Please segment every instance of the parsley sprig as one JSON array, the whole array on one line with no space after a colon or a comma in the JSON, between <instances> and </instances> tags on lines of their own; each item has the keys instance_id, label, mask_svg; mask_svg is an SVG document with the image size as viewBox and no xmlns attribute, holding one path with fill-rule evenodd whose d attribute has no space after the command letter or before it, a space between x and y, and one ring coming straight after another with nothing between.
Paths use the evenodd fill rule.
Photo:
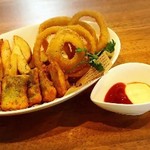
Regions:
<instances>
[{"instance_id":1,"label":"parsley sprig","mask_svg":"<svg viewBox=\"0 0 150 150\"><path fill-rule=\"evenodd\" d=\"M112 41L108 42L105 48L97 53L93 54L90 53L86 50L88 49L84 49L78 48L77 47L76 52L85 52L85 54L88 58L88 63L93 67L97 69L95 70L102 71L104 70L104 68L101 63L97 61L97 60L101 54L105 51L110 52L108 53L112 53L114 50L115 44L116 44L114 40L112 38Z\"/></svg>"},{"instance_id":2,"label":"parsley sprig","mask_svg":"<svg viewBox=\"0 0 150 150\"><path fill-rule=\"evenodd\" d=\"M114 40L112 38L112 41L108 42L105 48L103 49L106 51L112 53L114 50L116 44Z\"/></svg>"}]
</instances>

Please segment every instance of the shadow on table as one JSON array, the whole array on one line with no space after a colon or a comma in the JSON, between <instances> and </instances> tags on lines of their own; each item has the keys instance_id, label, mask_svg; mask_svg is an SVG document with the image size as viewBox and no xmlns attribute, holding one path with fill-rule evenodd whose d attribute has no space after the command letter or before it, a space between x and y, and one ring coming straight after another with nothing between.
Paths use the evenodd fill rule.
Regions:
<instances>
[{"instance_id":1,"label":"shadow on table","mask_svg":"<svg viewBox=\"0 0 150 150\"><path fill-rule=\"evenodd\" d=\"M27 140L31 138L36 138L38 135L41 139L42 138L46 136L51 136L73 129L73 128L81 126L86 128L90 128L96 130L105 130L105 126L107 126L107 129L116 130L116 128L121 129L123 128L128 130L131 129L136 129L141 127L148 123L150 119L150 114L145 114L141 116L131 116L121 115L109 112L102 109L93 104L90 99L90 93L91 89L89 89L84 92L78 96L61 104L47 109L32 113L28 114L21 115L15 116L0 117L0 143L15 142L25 140Z\"/></svg>"}]
</instances>

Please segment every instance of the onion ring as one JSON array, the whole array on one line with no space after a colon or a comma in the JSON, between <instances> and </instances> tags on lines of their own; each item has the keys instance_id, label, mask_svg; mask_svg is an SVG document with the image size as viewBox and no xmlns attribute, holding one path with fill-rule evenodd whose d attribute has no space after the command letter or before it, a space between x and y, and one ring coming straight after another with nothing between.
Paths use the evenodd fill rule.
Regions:
<instances>
[{"instance_id":1,"label":"onion ring","mask_svg":"<svg viewBox=\"0 0 150 150\"><path fill-rule=\"evenodd\" d=\"M71 69L83 60L85 55L85 52L75 53L74 57L71 59L66 58L62 56L61 52L65 43L68 42L72 43L76 48L83 48L84 50L85 46L84 43L80 36L74 31L67 28L64 28L64 29L57 32L55 36L51 41L46 52L49 58L49 62L51 58L57 61L58 63L64 71L70 70Z\"/></svg>"},{"instance_id":2,"label":"onion ring","mask_svg":"<svg viewBox=\"0 0 150 150\"><path fill-rule=\"evenodd\" d=\"M51 18L47 20L40 24L39 30L39 34L40 33L46 29L47 28L54 26L64 26L68 25L68 24L70 20L70 18L65 16L59 16L61 17L57 17Z\"/></svg>"},{"instance_id":3,"label":"onion ring","mask_svg":"<svg viewBox=\"0 0 150 150\"><path fill-rule=\"evenodd\" d=\"M34 45L33 52L33 56L34 62L36 67L40 68L42 65L42 61L40 59L40 55L41 51L40 51L42 43L43 43L44 39L45 39L52 34L53 34L57 33L61 28L62 30L63 27L59 26L52 26L54 27L50 27L46 29L38 35L36 41ZM90 33L83 27L79 25L69 25L71 26L64 27L75 31L86 40L90 47L89 48L91 53L93 53L94 52L96 48L96 44L95 41Z\"/></svg>"},{"instance_id":4,"label":"onion ring","mask_svg":"<svg viewBox=\"0 0 150 150\"><path fill-rule=\"evenodd\" d=\"M94 18L98 24L101 32L100 31L99 41L98 43L96 52L97 52L103 49L106 45L108 41L109 37L109 35L107 27L102 15L98 12L94 11L86 10L82 11L81 11L75 14L72 18L69 24L71 25L76 24L78 24L79 19L83 17L84 16L88 16Z\"/></svg>"},{"instance_id":5,"label":"onion ring","mask_svg":"<svg viewBox=\"0 0 150 150\"><path fill-rule=\"evenodd\" d=\"M54 26L49 28L48 28L42 32L37 36L36 41L34 45L33 52L33 57L34 63L36 67L41 68L42 67L42 63L40 59L40 51L41 53L40 49L44 39L46 39L49 35L54 34L63 27L58 26Z\"/></svg>"},{"instance_id":6,"label":"onion ring","mask_svg":"<svg viewBox=\"0 0 150 150\"><path fill-rule=\"evenodd\" d=\"M86 40L88 44L89 48L89 50L88 48L89 52L94 53L96 49L96 42L88 30L87 30L83 27L79 25L70 25L66 27L68 28L75 31L76 32Z\"/></svg>"},{"instance_id":7,"label":"onion ring","mask_svg":"<svg viewBox=\"0 0 150 150\"><path fill-rule=\"evenodd\" d=\"M88 23L83 21L79 21L78 24L83 27L90 32L90 33L94 39L96 43L97 46L98 40L98 39L96 35L96 33L93 27L88 24Z\"/></svg>"}]
</instances>

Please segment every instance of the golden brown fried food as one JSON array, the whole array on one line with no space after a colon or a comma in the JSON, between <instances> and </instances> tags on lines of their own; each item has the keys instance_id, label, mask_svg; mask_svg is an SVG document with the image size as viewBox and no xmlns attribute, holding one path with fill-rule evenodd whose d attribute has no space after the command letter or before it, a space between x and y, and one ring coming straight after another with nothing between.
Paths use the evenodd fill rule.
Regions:
<instances>
[{"instance_id":1,"label":"golden brown fried food","mask_svg":"<svg viewBox=\"0 0 150 150\"><path fill-rule=\"evenodd\" d=\"M56 33L56 32L62 28L63 27L57 26L52 27L48 28L39 34L36 39L33 50L33 57L32 61L33 60L36 67L41 68L43 63L41 60L41 56L40 58L41 54L41 47L44 40L49 36Z\"/></svg>"},{"instance_id":2,"label":"golden brown fried food","mask_svg":"<svg viewBox=\"0 0 150 150\"><path fill-rule=\"evenodd\" d=\"M1 97L2 89L2 85L3 73L3 67L1 57L0 58L0 106L1 104Z\"/></svg>"},{"instance_id":3,"label":"golden brown fried food","mask_svg":"<svg viewBox=\"0 0 150 150\"><path fill-rule=\"evenodd\" d=\"M96 42L88 30L87 30L83 27L79 25L68 25L70 26L65 27L74 31L80 35L80 37L81 37L87 42L85 44L89 52L94 53L96 48Z\"/></svg>"},{"instance_id":4,"label":"golden brown fried food","mask_svg":"<svg viewBox=\"0 0 150 150\"><path fill-rule=\"evenodd\" d=\"M18 69L18 55L14 53L12 53L10 59L10 66L9 75L17 75L18 71L17 73Z\"/></svg>"},{"instance_id":5,"label":"golden brown fried food","mask_svg":"<svg viewBox=\"0 0 150 150\"><path fill-rule=\"evenodd\" d=\"M97 38L95 29L90 25L86 22L82 21L78 21L78 23L76 23L83 27L88 31L89 31L93 38L94 38L96 45L98 44L98 38Z\"/></svg>"},{"instance_id":6,"label":"golden brown fried food","mask_svg":"<svg viewBox=\"0 0 150 150\"><path fill-rule=\"evenodd\" d=\"M23 55L19 46L18 45L14 45L12 52L13 53L17 55L17 63L18 61L17 66L18 70L20 73L21 74L28 74L29 73L31 69L28 64L27 61Z\"/></svg>"},{"instance_id":7,"label":"golden brown fried food","mask_svg":"<svg viewBox=\"0 0 150 150\"><path fill-rule=\"evenodd\" d=\"M4 69L3 69L2 58L1 58L1 48L3 43L3 39L0 39L0 82L1 82L4 75ZM0 85L0 88L1 88L1 85ZM0 89L0 91L2 90ZM0 93L2 93L0 92ZM1 84L1 83L0 83Z\"/></svg>"},{"instance_id":8,"label":"golden brown fried food","mask_svg":"<svg viewBox=\"0 0 150 150\"><path fill-rule=\"evenodd\" d=\"M27 42L21 37L16 35L14 35L13 40L14 40L14 44L18 46L19 46L20 50L21 50L22 54L28 63L30 61L31 57L31 49Z\"/></svg>"},{"instance_id":9,"label":"golden brown fried food","mask_svg":"<svg viewBox=\"0 0 150 150\"><path fill-rule=\"evenodd\" d=\"M70 20L70 18L65 16L61 16L57 17L51 18L47 20L40 24L39 31L39 33L43 32L45 29L53 26L64 26L68 25L68 23Z\"/></svg>"},{"instance_id":10,"label":"golden brown fried food","mask_svg":"<svg viewBox=\"0 0 150 150\"><path fill-rule=\"evenodd\" d=\"M42 101L44 102L48 102L53 101L56 97L57 92L54 86L53 85L53 84L48 78L46 73L44 69L42 69L39 71L40 83L41 90L42 96Z\"/></svg>"},{"instance_id":11,"label":"golden brown fried food","mask_svg":"<svg viewBox=\"0 0 150 150\"><path fill-rule=\"evenodd\" d=\"M76 48L80 48L85 49L85 45L81 37L74 31L67 28L61 29L63 30L58 31L54 38L52 39L50 44L49 45L47 50L46 53L49 58L49 61L52 61L50 60L51 58L56 61L57 61L61 68L65 71L69 70L73 68L84 59L85 53L84 51L79 53L75 53L74 57L71 59L69 59L63 56L62 54L62 50L65 43L68 42L72 43Z\"/></svg>"},{"instance_id":12,"label":"golden brown fried food","mask_svg":"<svg viewBox=\"0 0 150 150\"><path fill-rule=\"evenodd\" d=\"M67 88L67 87L65 75L56 61L52 60L51 61L49 66L49 70L51 77L52 81L58 93L59 98L60 97L64 96L65 92L66 94Z\"/></svg>"},{"instance_id":13,"label":"golden brown fried food","mask_svg":"<svg viewBox=\"0 0 150 150\"><path fill-rule=\"evenodd\" d=\"M2 61L1 56L0 59L0 80L1 82L4 75L4 73Z\"/></svg>"},{"instance_id":14,"label":"golden brown fried food","mask_svg":"<svg viewBox=\"0 0 150 150\"><path fill-rule=\"evenodd\" d=\"M3 39L0 39L0 53L1 51L1 47L3 43Z\"/></svg>"},{"instance_id":15,"label":"golden brown fried food","mask_svg":"<svg viewBox=\"0 0 150 150\"><path fill-rule=\"evenodd\" d=\"M69 70L66 74L69 76L67 77L76 78L82 77L90 68L90 65L86 63L87 64L82 64L78 66L71 70Z\"/></svg>"},{"instance_id":16,"label":"golden brown fried food","mask_svg":"<svg viewBox=\"0 0 150 150\"><path fill-rule=\"evenodd\" d=\"M103 49L106 45L108 41L109 37L109 35L107 27L103 17L104 16L100 15L102 14L96 11L86 10L82 10L84 11L80 11L75 14L71 19L70 23L68 23L72 25L74 24L78 24L80 18L85 17L83 16L88 16L94 18L98 24L100 29L100 33L99 40L96 51L97 52Z\"/></svg>"},{"instance_id":17,"label":"golden brown fried food","mask_svg":"<svg viewBox=\"0 0 150 150\"><path fill-rule=\"evenodd\" d=\"M29 78L28 93L27 91L28 95L28 100L29 106L33 106L33 105L41 103L42 99L40 88L39 76L39 72L37 68L35 68L31 70L29 74Z\"/></svg>"},{"instance_id":18,"label":"golden brown fried food","mask_svg":"<svg viewBox=\"0 0 150 150\"><path fill-rule=\"evenodd\" d=\"M28 75L16 75L14 76L5 76L2 81L2 96L1 105L1 109L5 111L10 110L16 110L26 108L28 107L28 99L26 94L27 92L27 84L29 77Z\"/></svg>"},{"instance_id":19,"label":"golden brown fried food","mask_svg":"<svg viewBox=\"0 0 150 150\"><path fill-rule=\"evenodd\" d=\"M1 55L4 72L4 75L9 75L10 67L10 62L11 52L10 45L8 40L4 40L1 47Z\"/></svg>"}]
</instances>

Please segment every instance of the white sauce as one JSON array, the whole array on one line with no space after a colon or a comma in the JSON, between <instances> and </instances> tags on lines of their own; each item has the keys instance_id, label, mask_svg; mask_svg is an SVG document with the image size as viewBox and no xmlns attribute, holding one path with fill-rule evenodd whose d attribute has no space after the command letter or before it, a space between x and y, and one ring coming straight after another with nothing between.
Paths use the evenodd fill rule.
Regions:
<instances>
[{"instance_id":1,"label":"white sauce","mask_svg":"<svg viewBox=\"0 0 150 150\"><path fill-rule=\"evenodd\" d=\"M143 103L150 102L150 86L144 83L134 82L136 83L128 83L126 86L125 91L128 97L131 101L133 104L139 104Z\"/></svg>"}]
</instances>

